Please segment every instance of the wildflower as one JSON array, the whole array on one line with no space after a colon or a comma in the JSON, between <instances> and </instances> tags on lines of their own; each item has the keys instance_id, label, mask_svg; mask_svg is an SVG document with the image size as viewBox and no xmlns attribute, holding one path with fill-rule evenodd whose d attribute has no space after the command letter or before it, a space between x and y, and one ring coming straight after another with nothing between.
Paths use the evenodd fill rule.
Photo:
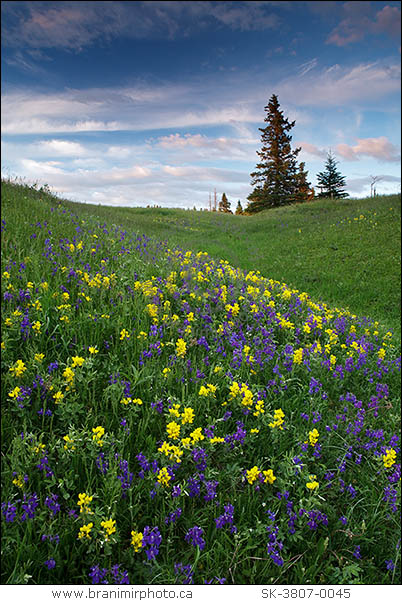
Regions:
<instances>
[{"instance_id":1,"label":"wildflower","mask_svg":"<svg viewBox=\"0 0 402 602\"><path fill-rule=\"evenodd\" d=\"M293 356L293 363L296 364L301 364L303 356L303 350L304 349L300 348L296 350L295 349Z\"/></svg>"},{"instance_id":2,"label":"wildflower","mask_svg":"<svg viewBox=\"0 0 402 602\"><path fill-rule=\"evenodd\" d=\"M312 430L314 431L310 431L309 434L309 439L310 445L314 447L315 446L317 442L319 437L319 433L316 428Z\"/></svg>"},{"instance_id":3,"label":"wildflower","mask_svg":"<svg viewBox=\"0 0 402 602\"><path fill-rule=\"evenodd\" d=\"M173 421L168 424L167 425L166 429L169 437L170 438L174 440L178 439L180 434L180 428L181 428L180 424L177 423Z\"/></svg>"},{"instance_id":4,"label":"wildflower","mask_svg":"<svg viewBox=\"0 0 402 602\"><path fill-rule=\"evenodd\" d=\"M255 466L251 469L246 471L246 477L249 484L253 484L258 478L261 473L260 472L257 466Z\"/></svg>"},{"instance_id":5,"label":"wildflower","mask_svg":"<svg viewBox=\"0 0 402 602\"><path fill-rule=\"evenodd\" d=\"M3 502L1 505L2 512L5 519L7 523L14 522L15 516L16 518L17 509L16 505L15 505L10 502Z\"/></svg>"},{"instance_id":6,"label":"wildflower","mask_svg":"<svg viewBox=\"0 0 402 602\"><path fill-rule=\"evenodd\" d=\"M25 372L27 368L22 360L17 360L14 366L10 367L9 371L15 376L18 377L22 376L24 372Z\"/></svg>"},{"instance_id":7,"label":"wildflower","mask_svg":"<svg viewBox=\"0 0 402 602\"><path fill-rule=\"evenodd\" d=\"M81 367L83 364L85 360L81 357L79 356L76 356L72 357L72 366L73 368L77 366Z\"/></svg>"},{"instance_id":8,"label":"wildflower","mask_svg":"<svg viewBox=\"0 0 402 602\"><path fill-rule=\"evenodd\" d=\"M61 391L57 391L54 395L53 393L53 398L55 399L55 403L58 404L63 400L64 396L64 395Z\"/></svg>"},{"instance_id":9,"label":"wildflower","mask_svg":"<svg viewBox=\"0 0 402 602\"><path fill-rule=\"evenodd\" d=\"M273 473L272 469L267 469L269 470L263 471L264 478L265 476L264 483L274 484L273 483L276 479L276 478Z\"/></svg>"},{"instance_id":10,"label":"wildflower","mask_svg":"<svg viewBox=\"0 0 402 602\"><path fill-rule=\"evenodd\" d=\"M45 505L47 506L54 516L59 512L61 507L57 500L58 500L58 495L56 494L51 494L45 498Z\"/></svg>"},{"instance_id":11,"label":"wildflower","mask_svg":"<svg viewBox=\"0 0 402 602\"><path fill-rule=\"evenodd\" d=\"M66 368L63 373L63 376L68 383L71 384L73 383L75 374L73 370L69 367L66 367Z\"/></svg>"},{"instance_id":12,"label":"wildflower","mask_svg":"<svg viewBox=\"0 0 402 602\"><path fill-rule=\"evenodd\" d=\"M171 477L166 467L164 467L159 471L158 475L157 480L161 485L165 487L169 486L169 482L171 479Z\"/></svg>"},{"instance_id":13,"label":"wildflower","mask_svg":"<svg viewBox=\"0 0 402 602\"><path fill-rule=\"evenodd\" d=\"M56 565L54 558L50 558L44 562L44 565L50 570L54 569Z\"/></svg>"},{"instance_id":14,"label":"wildflower","mask_svg":"<svg viewBox=\"0 0 402 602\"><path fill-rule=\"evenodd\" d=\"M34 360L40 363L43 361L44 357L45 357L43 353L38 353L34 355Z\"/></svg>"},{"instance_id":15,"label":"wildflower","mask_svg":"<svg viewBox=\"0 0 402 602\"><path fill-rule=\"evenodd\" d=\"M186 342L181 338L179 338L176 343L176 355L179 357L184 357L186 354Z\"/></svg>"},{"instance_id":16,"label":"wildflower","mask_svg":"<svg viewBox=\"0 0 402 602\"><path fill-rule=\"evenodd\" d=\"M92 346L91 345L88 349L89 353L93 355L97 354L98 353L99 353L98 349L96 347Z\"/></svg>"},{"instance_id":17,"label":"wildflower","mask_svg":"<svg viewBox=\"0 0 402 602\"><path fill-rule=\"evenodd\" d=\"M126 329L122 329L120 333L120 339L121 341L125 339L129 339L130 338L130 334L129 333Z\"/></svg>"},{"instance_id":18,"label":"wildflower","mask_svg":"<svg viewBox=\"0 0 402 602\"><path fill-rule=\"evenodd\" d=\"M34 518L36 509L39 503L39 499L36 493L32 493L34 494L30 497L24 494L23 502L21 506L23 513L21 517L21 521L25 521L27 518L32 519Z\"/></svg>"},{"instance_id":19,"label":"wildflower","mask_svg":"<svg viewBox=\"0 0 402 602\"><path fill-rule=\"evenodd\" d=\"M38 335L40 332L41 325L40 321L35 321L32 326L32 328Z\"/></svg>"},{"instance_id":20,"label":"wildflower","mask_svg":"<svg viewBox=\"0 0 402 602\"><path fill-rule=\"evenodd\" d=\"M309 490L313 490L319 487L319 483L314 479L316 479L316 475L310 475L309 478L309 482L306 483L306 486Z\"/></svg>"},{"instance_id":21,"label":"wildflower","mask_svg":"<svg viewBox=\"0 0 402 602\"><path fill-rule=\"evenodd\" d=\"M269 423L270 428L274 428L278 427L281 430L283 430L284 416L285 416L281 408L274 410L274 418L273 422Z\"/></svg>"},{"instance_id":22,"label":"wildflower","mask_svg":"<svg viewBox=\"0 0 402 602\"><path fill-rule=\"evenodd\" d=\"M396 455L396 451L395 450L391 448L392 449L386 449L385 454L382 456L384 465L385 468L389 468L392 467L395 462Z\"/></svg>"},{"instance_id":23,"label":"wildflower","mask_svg":"<svg viewBox=\"0 0 402 602\"><path fill-rule=\"evenodd\" d=\"M92 429L93 434L94 432L92 439L100 446L104 445L103 444L103 443L102 439L101 439L105 432L104 428L102 426L98 426L98 427Z\"/></svg>"},{"instance_id":24,"label":"wildflower","mask_svg":"<svg viewBox=\"0 0 402 602\"><path fill-rule=\"evenodd\" d=\"M202 430L200 426L190 433L190 436L192 440L192 444L194 444L204 439L205 438L203 434L202 435Z\"/></svg>"},{"instance_id":25,"label":"wildflower","mask_svg":"<svg viewBox=\"0 0 402 602\"><path fill-rule=\"evenodd\" d=\"M8 393L8 395L9 397L14 399L18 398L19 395L21 391L21 388L19 387L15 387L12 391Z\"/></svg>"},{"instance_id":26,"label":"wildflower","mask_svg":"<svg viewBox=\"0 0 402 602\"><path fill-rule=\"evenodd\" d=\"M90 539L91 539L91 537L90 533L93 527L93 523L91 522L87 524L82 526L79 531L78 538L81 539L85 538Z\"/></svg>"},{"instance_id":27,"label":"wildflower","mask_svg":"<svg viewBox=\"0 0 402 602\"><path fill-rule=\"evenodd\" d=\"M105 535L106 541L108 541L110 536L114 533L116 532L116 526L115 528L116 520L109 519L101 522L101 526L105 529L106 533Z\"/></svg>"},{"instance_id":28,"label":"wildflower","mask_svg":"<svg viewBox=\"0 0 402 602\"><path fill-rule=\"evenodd\" d=\"M198 545L201 550L205 548L205 542L202 537L204 533L202 528L197 526L193 526L195 527L189 529L185 536L185 540L188 544L189 543L195 547Z\"/></svg>"},{"instance_id":29,"label":"wildflower","mask_svg":"<svg viewBox=\"0 0 402 602\"><path fill-rule=\"evenodd\" d=\"M186 407L181 415L182 419L182 424L186 424L187 423L192 424L194 420L194 412L193 408L189 407Z\"/></svg>"},{"instance_id":30,"label":"wildflower","mask_svg":"<svg viewBox=\"0 0 402 602\"><path fill-rule=\"evenodd\" d=\"M157 527L152 528L148 526L146 526L143 531L142 546L145 550L148 560L152 560L158 555L159 551L159 547L161 543L162 539L161 535Z\"/></svg>"},{"instance_id":31,"label":"wildflower","mask_svg":"<svg viewBox=\"0 0 402 602\"><path fill-rule=\"evenodd\" d=\"M193 579L194 573L192 569L191 565L184 565L181 563L175 563L174 567L174 571L176 575L181 574L184 578L182 582L183 585L188 584L192 584L194 583Z\"/></svg>"},{"instance_id":32,"label":"wildflower","mask_svg":"<svg viewBox=\"0 0 402 602\"><path fill-rule=\"evenodd\" d=\"M91 509L89 506L93 498L93 496L89 496L85 493L79 493L79 500L77 504L80 508L80 513L91 513Z\"/></svg>"}]
</instances>

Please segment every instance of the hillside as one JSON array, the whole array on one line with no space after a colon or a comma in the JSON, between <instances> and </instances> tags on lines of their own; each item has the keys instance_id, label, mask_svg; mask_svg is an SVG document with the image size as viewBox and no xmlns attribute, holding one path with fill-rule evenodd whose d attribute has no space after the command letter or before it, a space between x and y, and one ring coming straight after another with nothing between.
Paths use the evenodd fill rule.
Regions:
<instances>
[{"instance_id":1,"label":"hillside","mask_svg":"<svg viewBox=\"0 0 402 602\"><path fill-rule=\"evenodd\" d=\"M348 309L355 314L377 320L400 339L401 275L401 201L398 195L361 199L323 200L266 211L256 215L246 217L190 210L147 208L126 208L74 203L35 192L31 189L5 184L3 198L6 203L9 195L18 203L27 193L47 198L50 203L60 203L80 215L94 215L107 224L113 223L121 225L126 229L153 237L156 241L167 241L171 247L178 245L194 251L206 251L213 257L225 259L232 265L247 270L258 270L266 277L284 282L290 286L306 292L316 300Z\"/></svg>"},{"instance_id":2,"label":"hillside","mask_svg":"<svg viewBox=\"0 0 402 602\"><path fill-rule=\"evenodd\" d=\"M326 203L248 218L159 210L122 210L90 207L59 200L46 192L5 183L2 192L2 278L1 407L3 584L280 584L394 584L400 582L400 344L387 325L316 300L279 279L231 265L225 257L230 252L256 262L262 246L274 253L273 238L282 252L275 269L279 269L298 239L295 221L317 241L314 224L324 220ZM392 222L388 199L382 210L350 223L331 224L352 245L358 227L364 232ZM144 233L145 225L161 228L153 239ZM203 242L216 252L213 256L198 248Z\"/></svg>"}]
</instances>

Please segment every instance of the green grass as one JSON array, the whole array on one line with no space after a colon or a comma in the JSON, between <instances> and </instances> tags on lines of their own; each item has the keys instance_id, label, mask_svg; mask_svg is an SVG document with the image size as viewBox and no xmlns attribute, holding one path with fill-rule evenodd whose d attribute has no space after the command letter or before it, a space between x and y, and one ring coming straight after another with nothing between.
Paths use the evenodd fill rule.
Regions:
<instances>
[{"instance_id":1,"label":"green grass","mask_svg":"<svg viewBox=\"0 0 402 602\"><path fill-rule=\"evenodd\" d=\"M400 477L400 343L392 336L385 303L395 303L397 275L396 262L381 260L368 285L383 277L383 290L375 288L384 307L382 316L369 309L370 285L357 296L363 311L350 304L360 258L345 263L343 282L354 281L348 294L333 285L335 271L326 251L329 239L336 255L344 244L370 258L382 235L382 254L397 254L398 244L384 229L396 228L397 199L364 200L365 211L324 203L293 207L248 218L172 210L120 209L82 205L60 200L45 191L7 182L2 184L2 421L2 584L91 584L94 567L101 567L109 584L117 583L111 567L117 565L133 584L185 584L190 570L195 584L224 579L231 584L391 584L400 583ZM158 550L152 559L145 544L147 528L153 528ZM144 534L144 546L134 549L131 532ZM337 309L328 303L329 290L338 291ZM79 494L92 498L80 513ZM190 536L196 526L203 537L196 543ZM309 294L315 273L318 282L312 299ZM233 505L233 531L229 519L228 504ZM297 281L306 261L310 269ZM301 266L293 265L297 247ZM116 529L107 536L107 523Z\"/></svg>"},{"instance_id":2,"label":"green grass","mask_svg":"<svg viewBox=\"0 0 402 602\"><path fill-rule=\"evenodd\" d=\"M245 217L217 213L170 209L109 207L61 201L80 216L94 214L107 223L121 224L126 228L193 251L205 251L214 257L228 260L231 265L247 270L259 270L263 276L284 282L292 287L305 292L318 301L348 309L353 313L379 321L400 339L401 329L400 313L401 301L401 205L400 194L362 199L322 200L270 210L256 215ZM16 202L21 191L15 189Z\"/></svg>"}]
</instances>

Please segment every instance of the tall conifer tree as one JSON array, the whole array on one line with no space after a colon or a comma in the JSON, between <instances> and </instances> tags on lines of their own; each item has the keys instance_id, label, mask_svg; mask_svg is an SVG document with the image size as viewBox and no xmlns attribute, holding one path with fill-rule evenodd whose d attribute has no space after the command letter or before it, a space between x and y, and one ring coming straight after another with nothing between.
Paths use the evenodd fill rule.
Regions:
<instances>
[{"instance_id":1,"label":"tall conifer tree","mask_svg":"<svg viewBox=\"0 0 402 602\"><path fill-rule=\"evenodd\" d=\"M251 214L268 208L285 205L295 200L295 194L297 190L297 156L301 149L292 150L291 145L292 137L288 134L294 126L296 121L290 122L283 115L276 95L272 95L268 104L265 108L266 116L264 120L268 125L264 128L258 128L262 133L261 137L262 147L257 153L261 160L256 164L256 169L251 175L251 184L256 187L248 197L249 203L246 210Z\"/></svg>"},{"instance_id":2,"label":"tall conifer tree","mask_svg":"<svg viewBox=\"0 0 402 602\"><path fill-rule=\"evenodd\" d=\"M327 160L325 166L325 171L318 173L317 178L318 186L321 190L318 197L324 197L333 199L342 198L349 196L348 193L344 192L345 185L345 179L336 168L337 162L331 151L329 151L327 155Z\"/></svg>"}]
</instances>

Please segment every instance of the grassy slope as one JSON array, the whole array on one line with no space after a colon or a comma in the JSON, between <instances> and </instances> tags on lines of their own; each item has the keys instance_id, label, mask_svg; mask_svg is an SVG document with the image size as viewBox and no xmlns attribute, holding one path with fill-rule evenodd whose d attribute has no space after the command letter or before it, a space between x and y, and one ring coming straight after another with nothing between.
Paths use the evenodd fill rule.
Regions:
<instances>
[{"instance_id":1,"label":"grassy slope","mask_svg":"<svg viewBox=\"0 0 402 602\"><path fill-rule=\"evenodd\" d=\"M347 308L355 314L372 318L393 331L400 340L400 290L401 203L398 195L356 200L346 199L338 201L323 200L271 210L249 217L203 212L169 209L121 208L62 202L79 214L95 214L108 223L120 224L127 229L146 234L160 240L167 240L171 246L178 245L186 249L207 251L213 257L227 259L231 265L249 270L258 270L266 277L281 281L295 288L309 293L313 298L338 307ZM18 203L18 196L26 194L27 189L14 187L10 190ZM7 187L3 193L5 197L11 193Z\"/></svg>"}]
</instances>

